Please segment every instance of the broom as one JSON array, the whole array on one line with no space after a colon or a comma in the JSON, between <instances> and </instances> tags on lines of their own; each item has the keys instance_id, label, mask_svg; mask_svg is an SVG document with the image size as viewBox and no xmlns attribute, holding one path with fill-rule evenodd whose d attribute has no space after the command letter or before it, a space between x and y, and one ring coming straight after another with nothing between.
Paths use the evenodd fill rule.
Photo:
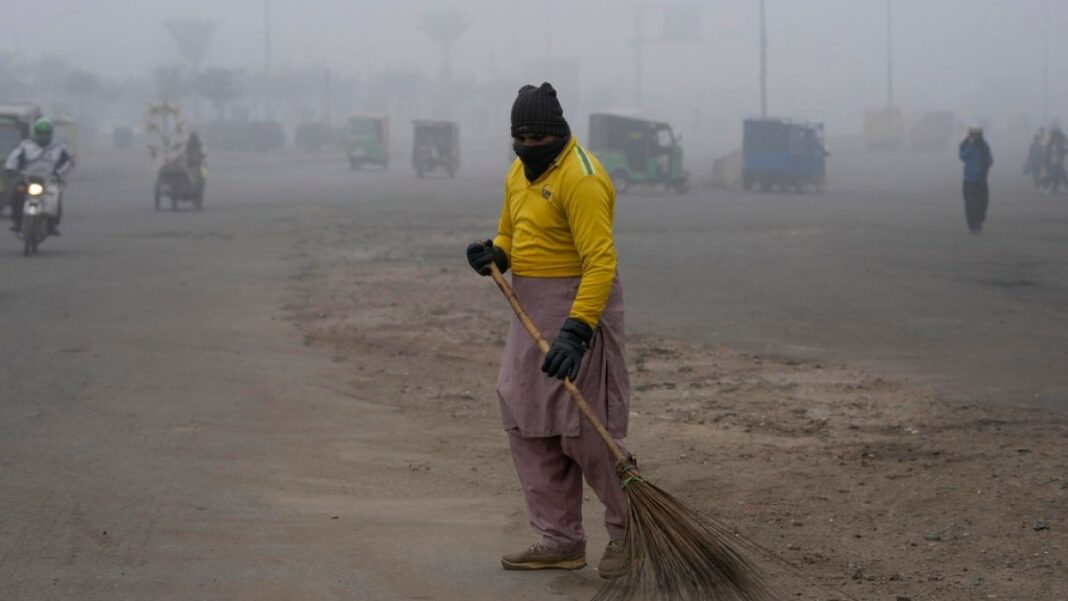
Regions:
<instances>
[{"instance_id":1,"label":"broom","mask_svg":"<svg viewBox=\"0 0 1068 601\"><path fill-rule=\"evenodd\" d=\"M760 574L742 553L742 549L763 554L768 550L738 535L721 523L703 516L645 479L630 456L625 454L594 413L576 386L568 379L563 379L564 385L578 408L605 443L616 460L617 469L628 503L628 516L623 547L623 557L626 573L617 579L608 581L594 597L594 601L666 600L675 601L764 601L772 598ZM515 294L495 264L490 262L491 276L507 299L524 327L544 354L551 348L526 313Z\"/></svg>"}]
</instances>

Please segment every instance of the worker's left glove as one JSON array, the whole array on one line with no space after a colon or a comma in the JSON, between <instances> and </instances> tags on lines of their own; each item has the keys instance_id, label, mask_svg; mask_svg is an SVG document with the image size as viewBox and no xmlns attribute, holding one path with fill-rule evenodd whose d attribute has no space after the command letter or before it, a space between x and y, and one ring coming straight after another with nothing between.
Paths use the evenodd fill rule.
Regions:
<instances>
[{"instance_id":1,"label":"worker's left glove","mask_svg":"<svg viewBox=\"0 0 1068 601\"><path fill-rule=\"evenodd\" d=\"M578 376L583 355L593 337L593 329L583 322L569 317L564 323L557 337L552 343L541 368L548 376L560 379L569 378L573 383Z\"/></svg>"}]
</instances>

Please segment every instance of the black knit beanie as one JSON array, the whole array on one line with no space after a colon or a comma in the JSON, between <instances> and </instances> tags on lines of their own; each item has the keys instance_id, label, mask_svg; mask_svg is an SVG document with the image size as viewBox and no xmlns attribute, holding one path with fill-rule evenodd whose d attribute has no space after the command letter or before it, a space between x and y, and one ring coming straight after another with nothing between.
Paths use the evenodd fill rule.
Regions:
<instances>
[{"instance_id":1,"label":"black knit beanie","mask_svg":"<svg viewBox=\"0 0 1068 601\"><path fill-rule=\"evenodd\" d=\"M568 124L564 118L562 108L557 97L556 91L550 83L544 82L541 86L525 85L519 91L511 112L511 135L528 134L566 136L571 133Z\"/></svg>"}]
</instances>

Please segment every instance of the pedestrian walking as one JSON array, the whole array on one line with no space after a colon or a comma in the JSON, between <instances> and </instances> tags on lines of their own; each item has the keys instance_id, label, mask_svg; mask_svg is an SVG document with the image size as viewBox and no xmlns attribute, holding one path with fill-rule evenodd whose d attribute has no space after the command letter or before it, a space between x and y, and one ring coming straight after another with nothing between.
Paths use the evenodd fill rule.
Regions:
<instances>
[{"instance_id":1,"label":"pedestrian walking","mask_svg":"<svg viewBox=\"0 0 1068 601\"><path fill-rule=\"evenodd\" d=\"M566 377L575 383L614 439L621 441L628 431L629 383L624 354L624 305L613 235L615 191L609 176L595 156L583 147L571 132L555 90L549 83L521 88L511 110L511 131L516 157L505 180L503 205L496 238L467 246L468 263L478 274L489 275L491 261L502 271L512 269L512 286L539 330L556 334L548 353L544 356L514 316L508 333L497 385L500 410L518 477L523 488L530 524L540 540L527 549L501 557L505 570L578 569L586 566L586 535L582 525L583 476L606 508L604 521L610 540L597 569L604 579L623 575L622 546L626 524L627 502L615 470L615 462L607 447L578 411L561 381Z\"/></svg>"},{"instance_id":2,"label":"pedestrian walking","mask_svg":"<svg viewBox=\"0 0 1068 601\"><path fill-rule=\"evenodd\" d=\"M967 137L959 145L959 157L963 164L963 193L967 226L972 233L978 233L982 231L986 217L989 200L988 174L993 162L991 150L984 138L982 127L971 126Z\"/></svg>"},{"instance_id":3,"label":"pedestrian walking","mask_svg":"<svg viewBox=\"0 0 1068 601\"><path fill-rule=\"evenodd\" d=\"M1060 123L1055 121L1051 129L1046 146L1045 184L1049 193L1056 193L1062 184L1068 187L1068 175L1065 168L1065 158L1068 153L1068 139L1060 127Z\"/></svg>"}]
</instances>

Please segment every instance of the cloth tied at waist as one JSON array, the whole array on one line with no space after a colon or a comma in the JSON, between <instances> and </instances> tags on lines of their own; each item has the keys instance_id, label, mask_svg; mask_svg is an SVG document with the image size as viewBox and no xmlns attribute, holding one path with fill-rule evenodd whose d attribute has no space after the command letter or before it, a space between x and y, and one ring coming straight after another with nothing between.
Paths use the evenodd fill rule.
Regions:
<instances>
[{"instance_id":1,"label":"cloth tied at waist","mask_svg":"<svg viewBox=\"0 0 1068 601\"><path fill-rule=\"evenodd\" d=\"M522 437L578 436L583 418L560 380L548 377L540 369L544 356L517 318L512 316L499 373L497 388L503 425L506 430L516 429ZM576 385L613 438L621 439L626 436L629 414L629 384L624 351L624 314L622 285L617 275L613 282L611 294L589 347L584 356ZM533 322L545 338L551 342L568 316L581 278L532 278L512 275L512 287Z\"/></svg>"}]
</instances>

